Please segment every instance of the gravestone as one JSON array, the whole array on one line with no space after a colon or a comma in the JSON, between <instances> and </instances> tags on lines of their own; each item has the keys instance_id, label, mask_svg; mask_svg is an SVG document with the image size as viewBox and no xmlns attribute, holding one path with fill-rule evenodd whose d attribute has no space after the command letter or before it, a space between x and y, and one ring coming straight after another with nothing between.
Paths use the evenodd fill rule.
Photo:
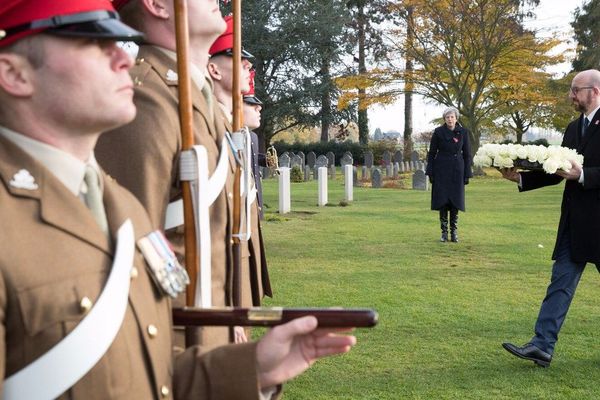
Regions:
<instances>
[{"instance_id":1,"label":"gravestone","mask_svg":"<svg viewBox=\"0 0 600 400\"><path fill-rule=\"evenodd\" d=\"M387 164L386 167L386 176L387 178L391 178L392 174L392 168L391 164Z\"/></svg>"},{"instance_id":2,"label":"gravestone","mask_svg":"<svg viewBox=\"0 0 600 400\"><path fill-rule=\"evenodd\" d=\"M301 151L296 154L302 159L302 163L301 165L303 169L306 164L306 157L304 153L304 152Z\"/></svg>"},{"instance_id":3,"label":"gravestone","mask_svg":"<svg viewBox=\"0 0 600 400\"><path fill-rule=\"evenodd\" d=\"M328 163L328 160L326 156L322 155L318 156L315 163L314 174L314 179L317 180L318 178L318 172L320 167L327 167Z\"/></svg>"},{"instance_id":4,"label":"gravestone","mask_svg":"<svg viewBox=\"0 0 600 400\"><path fill-rule=\"evenodd\" d=\"M271 178L271 169L267 167L260 167L263 179L266 179Z\"/></svg>"},{"instance_id":5,"label":"gravestone","mask_svg":"<svg viewBox=\"0 0 600 400\"><path fill-rule=\"evenodd\" d=\"M367 172L367 167L363 165L361 168L361 178L362 180L366 180L368 179Z\"/></svg>"},{"instance_id":6,"label":"gravestone","mask_svg":"<svg viewBox=\"0 0 600 400\"><path fill-rule=\"evenodd\" d=\"M353 167L353 185L356 187L360 187L361 185L358 178L358 171L357 167Z\"/></svg>"},{"instance_id":7,"label":"gravestone","mask_svg":"<svg viewBox=\"0 0 600 400\"><path fill-rule=\"evenodd\" d=\"M425 170L423 161L420 161L420 159L417 163L417 169L419 170L423 170L423 171Z\"/></svg>"},{"instance_id":8,"label":"gravestone","mask_svg":"<svg viewBox=\"0 0 600 400\"><path fill-rule=\"evenodd\" d=\"M371 151L367 151L364 155L365 165L368 169L371 169L373 166L374 159L373 154Z\"/></svg>"},{"instance_id":9,"label":"gravestone","mask_svg":"<svg viewBox=\"0 0 600 400\"><path fill-rule=\"evenodd\" d=\"M375 168L372 173L372 187L375 188L381 188L382 186L382 178L381 171L379 168Z\"/></svg>"},{"instance_id":10,"label":"gravestone","mask_svg":"<svg viewBox=\"0 0 600 400\"><path fill-rule=\"evenodd\" d=\"M318 206L325 206L328 202L328 186L327 171L327 167L323 166L318 168Z\"/></svg>"},{"instance_id":11,"label":"gravestone","mask_svg":"<svg viewBox=\"0 0 600 400\"><path fill-rule=\"evenodd\" d=\"M411 169L412 171L416 171L417 169L417 161L411 161Z\"/></svg>"},{"instance_id":12,"label":"gravestone","mask_svg":"<svg viewBox=\"0 0 600 400\"><path fill-rule=\"evenodd\" d=\"M353 158L351 153L347 152L346 152L342 158L340 162L342 167L343 167L346 165L353 165Z\"/></svg>"},{"instance_id":13,"label":"gravestone","mask_svg":"<svg viewBox=\"0 0 600 400\"><path fill-rule=\"evenodd\" d=\"M312 151L308 153L307 156L306 162L308 166L312 169L316 168L315 167L316 161L316 154Z\"/></svg>"},{"instance_id":14,"label":"gravestone","mask_svg":"<svg viewBox=\"0 0 600 400\"><path fill-rule=\"evenodd\" d=\"M352 154L348 152L346 152L343 156L340 162L344 175L345 177L345 166L348 165L353 165L353 161Z\"/></svg>"},{"instance_id":15,"label":"gravestone","mask_svg":"<svg viewBox=\"0 0 600 400\"><path fill-rule=\"evenodd\" d=\"M398 179L399 169L399 164L398 162L394 162L393 167L393 177L394 179Z\"/></svg>"},{"instance_id":16,"label":"gravestone","mask_svg":"<svg viewBox=\"0 0 600 400\"><path fill-rule=\"evenodd\" d=\"M307 165L305 165L304 170L304 181L306 182L311 180L311 168Z\"/></svg>"},{"instance_id":17,"label":"gravestone","mask_svg":"<svg viewBox=\"0 0 600 400\"><path fill-rule=\"evenodd\" d=\"M399 171L400 173L404 173L405 171L404 162L400 162L398 163L399 167Z\"/></svg>"},{"instance_id":18,"label":"gravestone","mask_svg":"<svg viewBox=\"0 0 600 400\"><path fill-rule=\"evenodd\" d=\"M335 166L335 154L331 151L327 153L328 165L329 167L334 166Z\"/></svg>"},{"instance_id":19,"label":"gravestone","mask_svg":"<svg viewBox=\"0 0 600 400\"><path fill-rule=\"evenodd\" d=\"M294 168L292 167L297 166L301 169L302 169L302 158L296 154L293 154L291 158L290 164L290 168Z\"/></svg>"},{"instance_id":20,"label":"gravestone","mask_svg":"<svg viewBox=\"0 0 600 400\"><path fill-rule=\"evenodd\" d=\"M403 155L401 150L397 150L394 154L394 155L393 159L395 163L401 163L403 160Z\"/></svg>"},{"instance_id":21,"label":"gravestone","mask_svg":"<svg viewBox=\"0 0 600 400\"><path fill-rule=\"evenodd\" d=\"M428 179L423 170L417 170L413 175L413 190L428 190Z\"/></svg>"},{"instance_id":22,"label":"gravestone","mask_svg":"<svg viewBox=\"0 0 600 400\"><path fill-rule=\"evenodd\" d=\"M330 167L329 165L329 177L331 180L335 180L336 176L336 169L335 165L331 165Z\"/></svg>"},{"instance_id":23,"label":"gravestone","mask_svg":"<svg viewBox=\"0 0 600 400\"><path fill-rule=\"evenodd\" d=\"M411 170L411 166L410 161L404 161L404 163L405 169L404 167L405 172L410 172Z\"/></svg>"},{"instance_id":24,"label":"gravestone","mask_svg":"<svg viewBox=\"0 0 600 400\"><path fill-rule=\"evenodd\" d=\"M390 165L391 161L391 155L389 151L387 150L385 150L383 154L383 162L386 167Z\"/></svg>"},{"instance_id":25,"label":"gravestone","mask_svg":"<svg viewBox=\"0 0 600 400\"><path fill-rule=\"evenodd\" d=\"M353 191L354 183L353 185L354 175L353 171L356 171L355 167L351 164L347 164L343 167L344 169L345 192L345 201L349 202L353 201Z\"/></svg>"},{"instance_id":26,"label":"gravestone","mask_svg":"<svg viewBox=\"0 0 600 400\"><path fill-rule=\"evenodd\" d=\"M417 151L413 151L411 154L411 160L409 161L414 162L415 162L419 160L419 153Z\"/></svg>"},{"instance_id":27,"label":"gravestone","mask_svg":"<svg viewBox=\"0 0 600 400\"><path fill-rule=\"evenodd\" d=\"M286 151L280 158L279 156L279 167L282 168L290 168L290 157Z\"/></svg>"},{"instance_id":28,"label":"gravestone","mask_svg":"<svg viewBox=\"0 0 600 400\"><path fill-rule=\"evenodd\" d=\"M279 177L279 197L278 201L279 205L279 213L282 214L289 213L291 209L291 200L290 177L290 168L284 167L279 169L280 172Z\"/></svg>"}]
</instances>

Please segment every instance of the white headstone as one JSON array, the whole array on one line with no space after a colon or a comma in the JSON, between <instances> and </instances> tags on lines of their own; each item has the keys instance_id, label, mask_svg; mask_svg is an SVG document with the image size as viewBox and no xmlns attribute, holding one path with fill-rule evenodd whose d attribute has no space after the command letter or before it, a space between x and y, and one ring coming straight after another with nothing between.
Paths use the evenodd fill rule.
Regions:
<instances>
[{"instance_id":1,"label":"white headstone","mask_svg":"<svg viewBox=\"0 0 600 400\"><path fill-rule=\"evenodd\" d=\"M318 206L325 206L328 202L328 171L327 167L319 167L318 170Z\"/></svg>"},{"instance_id":2,"label":"white headstone","mask_svg":"<svg viewBox=\"0 0 600 400\"><path fill-rule=\"evenodd\" d=\"M353 199L353 180L354 176L353 172L354 168L352 164L348 164L344 166L345 172L345 200L349 202L354 200Z\"/></svg>"},{"instance_id":3,"label":"white headstone","mask_svg":"<svg viewBox=\"0 0 600 400\"><path fill-rule=\"evenodd\" d=\"M291 201L290 178L290 168L282 167L278 169L280 173L279 178L279 213L282 214L289 213L291 210Z\"/></svg>"}]
</instances>

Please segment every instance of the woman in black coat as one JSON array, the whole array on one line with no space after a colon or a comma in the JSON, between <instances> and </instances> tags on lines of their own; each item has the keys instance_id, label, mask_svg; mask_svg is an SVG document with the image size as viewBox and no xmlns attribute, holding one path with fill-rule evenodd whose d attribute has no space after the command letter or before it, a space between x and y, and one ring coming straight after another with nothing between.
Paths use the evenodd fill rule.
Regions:
<instances>
[{"instance_id":1,"label":"woman in black coat","mask_svg":"<svg viewBox=\"0 0 600 400\"><path fill-rule=\"evenodd\" d=\"M455 107L448 107L443 114L445 124L435 129L430 144L426 174L432 184L432 191L431 210L439 210L442 235L440 241L444 242L448 241L448 212L450 216L450 233L452 242L458 242L457 228L458 218L458 210L465 211L465 191L464 187L472 176L470 147L468 131L458 124L459 112Z\"/></svg>"}]
</instances>

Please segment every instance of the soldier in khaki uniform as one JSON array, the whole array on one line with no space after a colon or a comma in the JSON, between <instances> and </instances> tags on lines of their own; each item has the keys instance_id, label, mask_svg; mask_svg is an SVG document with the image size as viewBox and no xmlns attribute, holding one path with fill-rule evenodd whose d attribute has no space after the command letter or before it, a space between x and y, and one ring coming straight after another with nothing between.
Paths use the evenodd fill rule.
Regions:
<instances>
[{"instance_id":1,"label":"soldier in khaki uniform","mask_svg":"<svg viewBox=\"0 0 600 400\"><path fill-rule=\"evenodd\" d=\"M114 42L141 36L120 22L109 0L80 0L76 2L58 2L47 0L7 0L0 5L0 210L0 219L5 227L0 232L0 372L4 380L0 388L4 400L24 398L113 399L259 399L285 380L296 376L321 356L347 351L356 339L315 331L316 319L307 316L271 330L257 343L223 347L199 357L196 346L174 357L171 348L170 302L164 282L149 268L147 252L132 251L133 264L115 262L115 244L121 252L121 239L117 240L117 229L129 218L139 249L145 239L158 237L140 203L99 168L92 152L100 133L134 119L133 84L128 73L132 61ZM109 315L100 324L96 316L100 314ZM121 314L111 312L113 305L123 310ZM88 356L104 346L97 358ZM104 335L109 326L116 333ZM116 273L125 278L113 280Z\"/></svg>"},{"instance_id":2,"label":"soldier in khaki uniform","mask_svg":"<svg viewBox=\"0 0 600 400\"><path fill-rule=\"evenodd\" d=\"M259 306L263 297L272 295L260 223L259 203L258 198L252 204L250 209L251 229L251 235L248 243L249 257L242 257L242 268L244 279L242 279L242 305L247 307L252 305ZM215 94L220 108L223 114L222 122L228 133L232 131L231 123L232 119L233 63L232 55L233 41L233 20L230 15L224 18L227 25L226 31L214 42L209 51L211 56L208 66L208 72L214 83ZM240 74L240 90L244 93L250 91L251 59L253 55L242 49L242 62ZM251 153L248 157L252 157Z\"/></svg>"},{"instance_id":3,"label":"soldier in khaki uniform","mask_svg":"<svg viewBox=\"0 0 600 400\"><path fill-rule=\"evenodd\" d=\"M137 116L132 123L103 135L97 144L96 152L99 163L121 184L130 190L147 209L154 227L161 229L165 226L168 205L181 198L182 194L179 173L179 162L182 145L178 106L178 84L173 6L172 1L145 3L135 1L121 0L114 3L121 13L125 21L144 32L146 36L145 45L140 46L136 64L131 71L135 86L134 102L138 110ZM194 137L195 143L205 147L208 154L208 172L211 176L215 173L221 153L228 152L229 164L225 186L209 210L211 243L212 285L212 306L231 306L233 297L232 279L231 224L233 217L233 184L236 161L228 147L224 129L222 125L210 84L205 75L209 47L225 28L217 3L204 0L189 3L189 19L195 23L190 24L190 55L191 61ZM229 342L232 335L227 328L202 328L197 340L206 350ZM177 254L183 259L184 252L183 225L167 231L167 236L174 245ZM247 341L243 336L235 341ZM247 247L242 251L248 253Z\"/></svg>"}]
</instances>

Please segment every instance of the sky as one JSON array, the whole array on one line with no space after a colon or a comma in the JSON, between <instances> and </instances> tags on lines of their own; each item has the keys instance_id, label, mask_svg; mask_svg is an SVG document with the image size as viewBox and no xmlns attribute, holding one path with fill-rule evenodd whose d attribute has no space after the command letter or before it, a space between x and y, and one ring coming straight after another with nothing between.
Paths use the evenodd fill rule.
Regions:
<instances>
[{"instance_id":1,"label":"sky","mask_svg":"<svg viewBox=\"0 0 600 400\"><path fill-rule=\"evenodd\" d=\"M556 51L566 52L573 48L575 44L571 42L572 30L570 23L573 18L573 13L577 7L581 7L586 1L582 0L541 0L539 6L535 9L536 16L534 20L528 21L528 26L539 30L541 35L549 35L554 32L559 33L564 39L563 44ZM404 126L404 108L403 101L401 100L395 104L386 107L374 106L369 109L369 127L372 134L377 127L384 132L392 130L403 132ZM419 96L413 96L413 129L416 134L436 127L430 122L436 118L440 118L445 107L435 104L427 103ZM548 71L558 75L566 73L569 69L569 62L554 68Z\"/></svg>"}]
</instances>

